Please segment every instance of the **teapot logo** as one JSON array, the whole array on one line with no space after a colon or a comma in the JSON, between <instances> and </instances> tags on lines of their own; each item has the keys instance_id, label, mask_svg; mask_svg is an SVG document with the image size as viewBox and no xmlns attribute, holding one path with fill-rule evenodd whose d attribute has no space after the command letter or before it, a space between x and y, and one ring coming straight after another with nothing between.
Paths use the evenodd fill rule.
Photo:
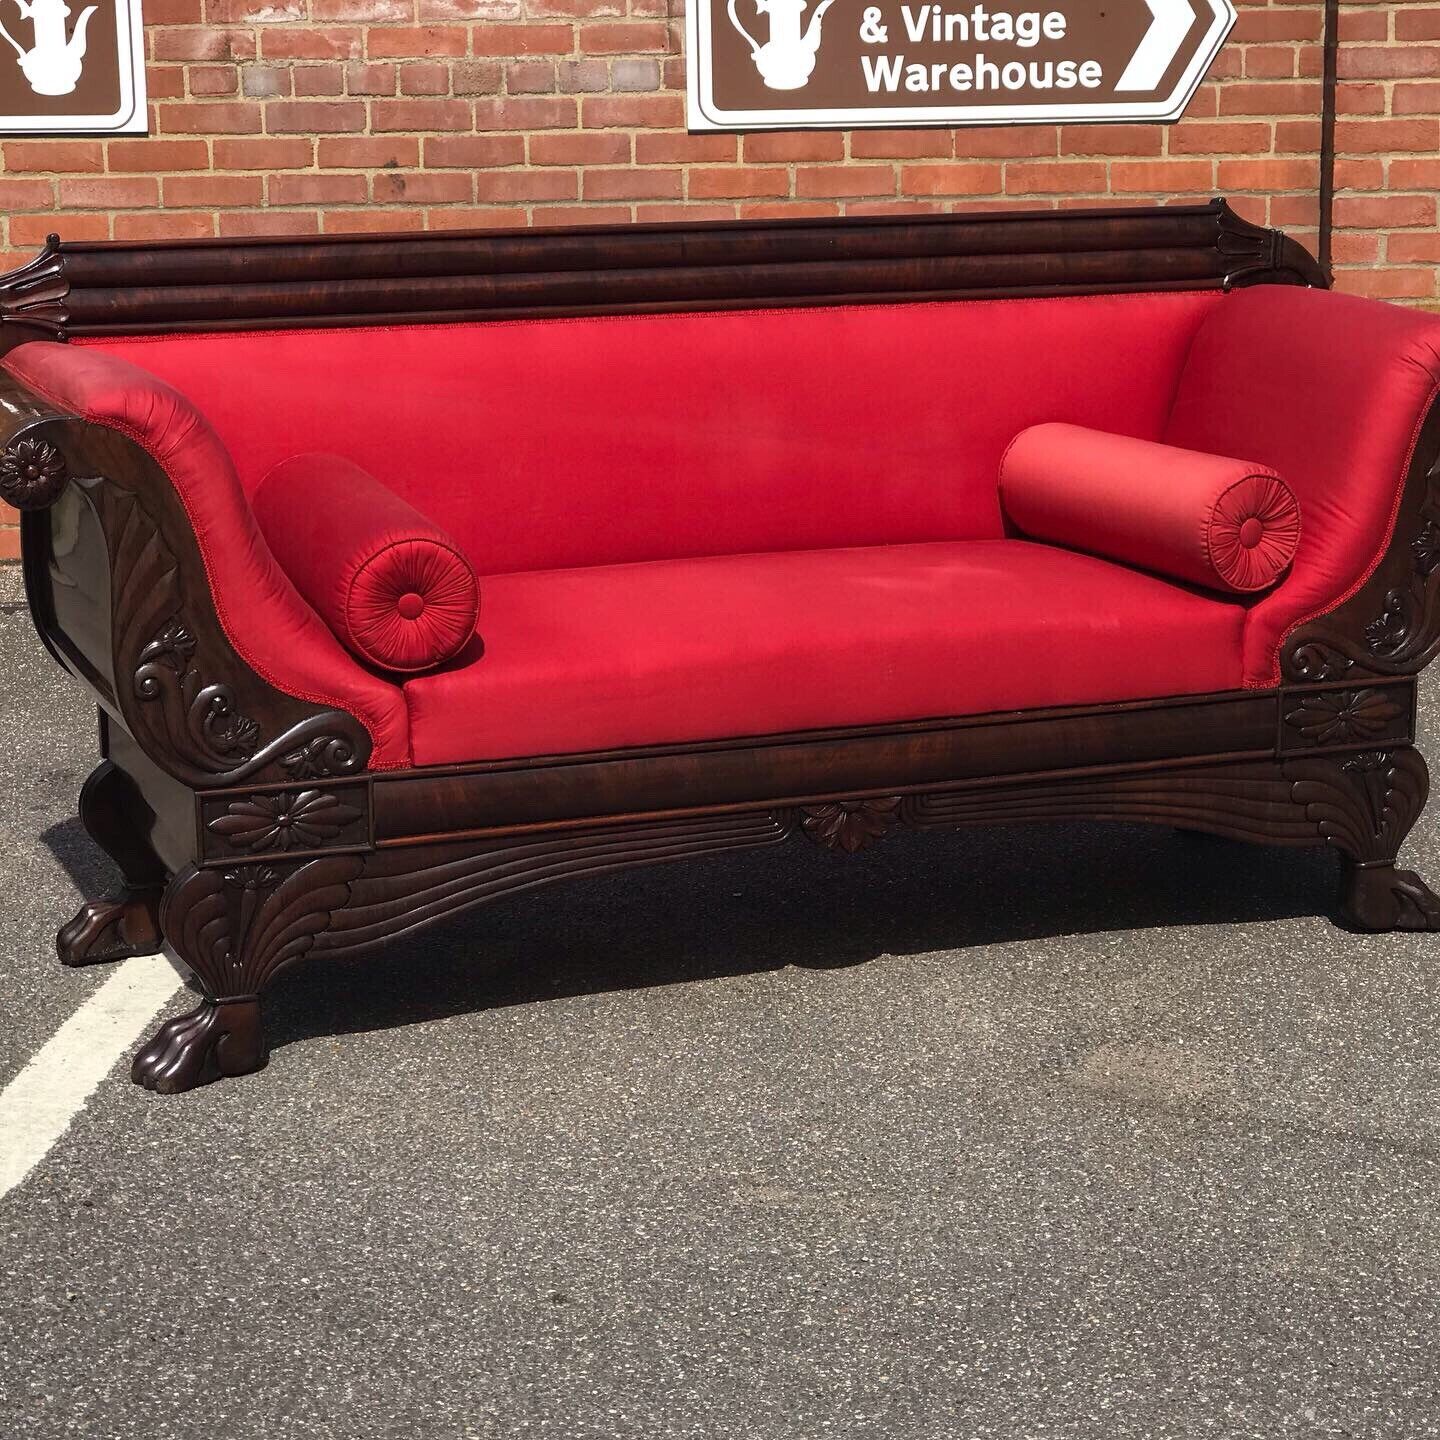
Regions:
<instances>
[{"instance_id":1,"label":"teapot logo","mask_svg":"<svg viewBox=\"0 0 1440 1440\"><path fill-rule=\"evenodd\" d=\"M728 0L727 11L732 24L751 48L751 56L766 87L777 90L796 90L806 85L814 69L821 36L822 16L835 0L821 0L812 13L807 28L801 32L801 19L808 0L755 0L758 15L769 15L769 40L762 45L744 28L737 11L737 0Z\"/></svg>"},{"instance_id":2,"label":"teapot logo","mask_svg":"<svg viewBox=\"0 0 1440 1440\"><path fill-rule=\"evenodd\" d=\"M33 92L46 96L64 96L74 91L81 74L86 45L87 25L98 7L92 4L82 11L72 33L67 36L66 18L73 13L64 0L14 0L21 18L32 21L34 44L27 52L0 20L0 34L15 50L20 67Z\"/></svg>"}]
</instances>

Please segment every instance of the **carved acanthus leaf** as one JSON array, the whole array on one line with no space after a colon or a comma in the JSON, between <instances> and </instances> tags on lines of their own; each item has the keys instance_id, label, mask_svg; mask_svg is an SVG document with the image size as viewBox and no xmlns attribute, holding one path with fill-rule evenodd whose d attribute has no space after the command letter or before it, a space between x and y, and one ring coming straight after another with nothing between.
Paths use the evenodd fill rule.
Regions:
<instances>
[{"instance_id":1,"label":"carved acanthus leaf","mask_svg":"<svg viewBox=\"0 0 1440 1440\"><path fill-rule=\"evenodd\" d=\"M811 839L829 848L854 853L881 838L900 821L901 797L882 797L876 798L837 801L832 803L800 807L801 827Z\"/></svg>"}]
</instances>

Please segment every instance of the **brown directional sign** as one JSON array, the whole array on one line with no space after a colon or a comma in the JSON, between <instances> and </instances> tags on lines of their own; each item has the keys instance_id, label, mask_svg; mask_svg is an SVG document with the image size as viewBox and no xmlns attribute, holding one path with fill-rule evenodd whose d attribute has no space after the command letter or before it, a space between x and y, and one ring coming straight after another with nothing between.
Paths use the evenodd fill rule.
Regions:
<instances>
[{"instance_id":1,"label":"brown directional sign","mask_svg":"<svg viewBox=\"0 0 1440 1440\"><path fill-rule=\"evenodd\" d=\"M1166 121L1178 119L1236 20L1232 0L1049 0L832 0L690 0L687 10L689 121L691 130L992 124L1055 121Z\"/></svg>"},{"instance_id":2,"label":"brown directional sign","mask_svg":"<svg viewBox=\"0 0 1440 1440\"><path fill-rule=\"evenodd\" d=\"M71 0L0 0L0 133L50 134L145 133L147 128L141 0Z\"/></svg>"}]
</instances>

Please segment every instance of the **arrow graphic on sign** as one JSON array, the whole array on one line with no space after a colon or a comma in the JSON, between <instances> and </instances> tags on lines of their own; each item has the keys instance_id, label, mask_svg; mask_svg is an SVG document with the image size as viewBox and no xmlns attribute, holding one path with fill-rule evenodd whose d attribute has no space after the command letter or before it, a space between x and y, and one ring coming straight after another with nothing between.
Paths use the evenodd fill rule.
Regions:
<instances>
[{"instance_id":1,"label":"arrow graphic on sign","mask_svg":"<svg viewBox=\"0 0 1440 1440\"><path fill-rule=\"evenodd\" d=\"M1156 88L1194 25L1195 17L1188 0L1145 0L1153 18L1151 24L1116 85L1117 92L1152 90Z\"/></svg>"},{"instance_id":2,"label":"arrow graphic on sign","mask_svg":"<svg viewBox=\"0 0 1440 1440\"><path fill-rule=\"evenodd\" d=\"M723 130L1116 121L1170 123L1183 114L1236 20L1236 0L1048 0L1040 11L1005 0L703 0L686 0L688 115L691 130Z\"/></svg>"}]
</instances>

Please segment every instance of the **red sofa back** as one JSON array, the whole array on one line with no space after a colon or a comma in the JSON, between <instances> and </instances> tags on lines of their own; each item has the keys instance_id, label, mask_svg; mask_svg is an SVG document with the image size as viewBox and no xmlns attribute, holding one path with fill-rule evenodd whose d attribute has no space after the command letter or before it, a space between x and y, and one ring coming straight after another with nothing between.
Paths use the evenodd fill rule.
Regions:
<instances>
[{"instance_id":1,"label":"red sofa back","mask_svg":"<svg viewBox=\"0 0 1440 1440\"><path fill-rule=\"evenodd\" d=\"M1004 447L1028 424L1062 420L1149 439L1162 437L1186 355L1201 321L1226 301L1213 291L424 326L192 335L82 342L125 357L181 390L215 426L250 494L274 465L298 453L331 450L363 466L453 535L481 574L705 555L1001 536L997 475Z\"/></svg>"}]
</instances>

